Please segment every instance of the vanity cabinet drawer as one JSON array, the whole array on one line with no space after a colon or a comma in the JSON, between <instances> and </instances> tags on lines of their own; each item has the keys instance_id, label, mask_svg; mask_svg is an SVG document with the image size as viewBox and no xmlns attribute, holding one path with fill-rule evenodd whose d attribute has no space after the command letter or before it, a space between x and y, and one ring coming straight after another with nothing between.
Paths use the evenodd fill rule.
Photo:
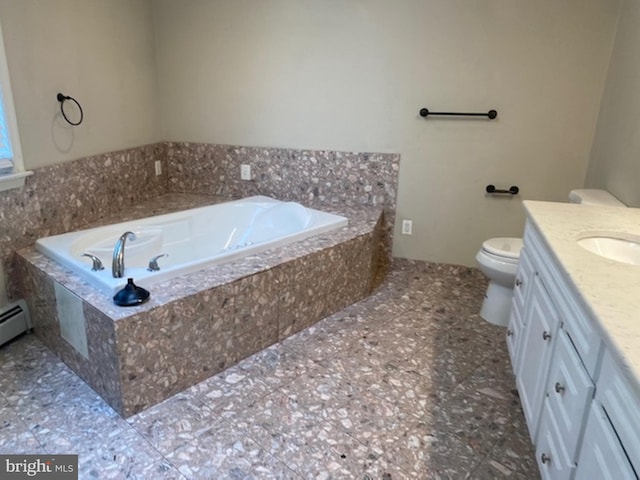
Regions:
<instances>
[{"instance_id":1,"label":"vanity cabinet drawer","mask_svg":"<svg viewBox=\"0 0 640 480\"><path fill-rule=\"evenodd\" d=\"M543 411L543 415L552 414L555 426L564 445L564 449L572 462L577 459L578 447L584 428L590 405L594 395L595 385L585 370L567 334L562 329L558 331L556 346L548 377L545 395L545 403L548 408Z\"/></svg>"},{"instance_id":2,"label":"vanity cabinet drawer","mask_svg":"<svg viewBox=\"0 0 640 480\"><path fill-rule=\"evenodd\" d=\"M605 412L597 402L593 402L588 417L580 457L578 458L575 480L601 479L630 480L637 480L637 477L609 421Z\"/></svg>"}]
</instances>

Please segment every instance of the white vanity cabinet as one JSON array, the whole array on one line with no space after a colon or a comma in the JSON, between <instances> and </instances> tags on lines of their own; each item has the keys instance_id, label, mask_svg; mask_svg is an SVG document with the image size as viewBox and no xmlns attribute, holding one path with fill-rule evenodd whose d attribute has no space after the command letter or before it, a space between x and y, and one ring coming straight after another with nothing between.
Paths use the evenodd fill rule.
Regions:
<instances>
[{"instance_id":1,"label":"white vanity cabinet","mask_svg":"<svg viewBox=\"0 0 640 480\"><path fill-rule=\"evenodd\" d=\"M533 224L529 220L525 229L523 262L519 267L516 278L527 283L515 286L512 312L507 332L507 344L526 421L532 441L536 447L536 458L542 478L558 480L625 479L637 480L640 472L640 399L629 386L593 322L577 295Z\"/></svg>"}]
</instances>

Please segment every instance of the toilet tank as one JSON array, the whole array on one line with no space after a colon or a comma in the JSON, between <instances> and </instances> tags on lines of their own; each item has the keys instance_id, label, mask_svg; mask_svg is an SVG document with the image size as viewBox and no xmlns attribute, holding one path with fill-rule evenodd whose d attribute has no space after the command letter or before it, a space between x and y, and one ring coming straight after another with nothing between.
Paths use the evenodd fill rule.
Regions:
<instances>
[{"instance_id":1,"label":"toilet tank","mask_svg":"<svg viewBox=\"0 0 640 480\"><path fill-rule=\"evenodd\" d=\"M570 203L575 203L589 205L591 205L625 207L627 206L621 202L607 191L599 189L576 189L569 192L569 199Z\"/></svg>"}]
</instances>

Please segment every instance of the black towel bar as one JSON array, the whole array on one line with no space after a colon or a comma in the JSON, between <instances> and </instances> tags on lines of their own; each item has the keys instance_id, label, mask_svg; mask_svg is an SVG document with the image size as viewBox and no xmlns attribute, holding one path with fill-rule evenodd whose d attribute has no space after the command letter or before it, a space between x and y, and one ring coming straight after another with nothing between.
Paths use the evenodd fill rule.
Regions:
<instances>
[{"instance_id":1,"label":"black towel bar","mask_svg":"<svg viewBox=\"0 0 640 480\"><path fill-rule=\"evenodd\" d=\"M460 116L483 117L487 117L491 120L497 118L497 111L492 109L485 113L473 113L451 112L431 112L426 108L422 108L419 112L420 116L427 118L426 117L434 115L443 116Z\"/></svg>"}]
</instances>

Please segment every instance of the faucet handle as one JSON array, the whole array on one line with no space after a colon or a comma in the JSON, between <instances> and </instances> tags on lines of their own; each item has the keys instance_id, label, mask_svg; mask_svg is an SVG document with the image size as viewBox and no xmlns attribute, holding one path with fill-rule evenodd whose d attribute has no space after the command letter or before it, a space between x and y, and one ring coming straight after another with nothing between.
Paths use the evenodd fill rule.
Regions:
<instances>
[{"instance_id":1,"label":"faucet handle","mask_svg":"<svg viewBox=\"0 0 640 480\"><path fill-rule=\"evenodd\" d=\"M158 259L164 257L168 257L169 255L165 253L153 257L149 262L147 270L152 272L161 270L157 262Z\"/></svg>"},{"instance_id":2,"label":"faucet handle","mask_svg":"<svg viewBox=\"0 0 640 480\"><path fill-rule=\"evenodd\" d=\"M81 255L84 256L89 257L92 261L92 271L97 271L104 270L104 267L101 261L98 257L91 254L85 253Z\"/></svg>"}]
</instances>

